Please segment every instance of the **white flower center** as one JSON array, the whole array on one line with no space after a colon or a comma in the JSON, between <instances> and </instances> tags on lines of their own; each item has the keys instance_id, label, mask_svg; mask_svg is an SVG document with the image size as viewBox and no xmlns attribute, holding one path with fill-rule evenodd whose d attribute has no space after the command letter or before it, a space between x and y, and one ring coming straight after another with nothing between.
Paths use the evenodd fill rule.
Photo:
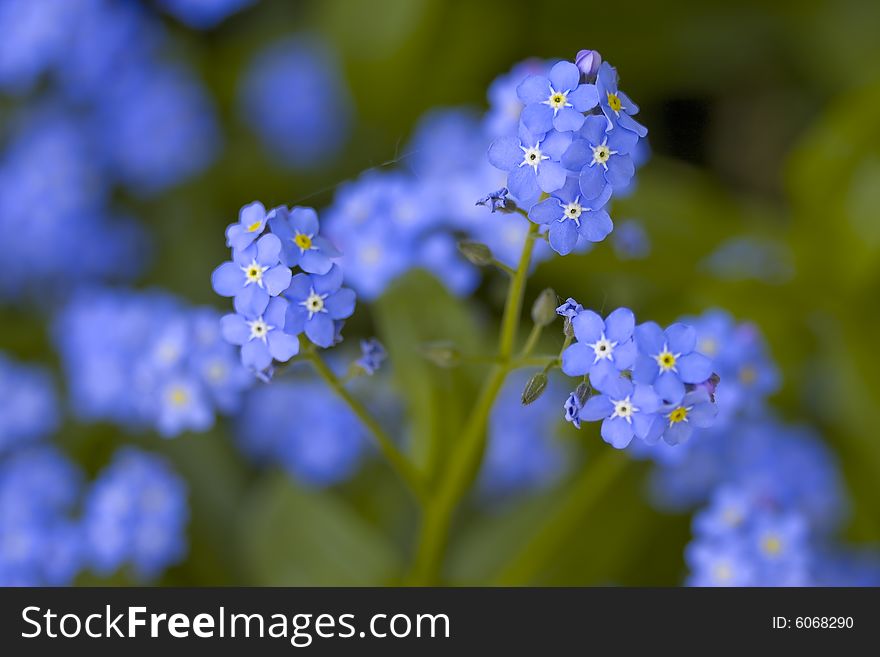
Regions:
<instances>
[{"instance_id":1,"label":"white flower center","mask_svg":"<svg viewBox=\"0 0 880 657\"><path fill-rule=\"evenodd\" d=\"M567 95L571 90L559 91L554 90L552 86L550 86L550 93L547 99L541 104L545 104L551 107L554 111L554 117L562 107L573 107L567 100Z\"/></svg>"},{"instance_id":2,"label":"white flower center","mask_svg":"<svg viewBox=\"0 0 880 657\"><path fill-rule=\"evenodd\" d=\"M567 219L573 220L579 228L580 222L580 217L583 212L583 207L579 204L579 197L570 203L563 205L563 218L559 221L563 221Z\"/></svg>"},{"instance_id":3,"label":"white flower center","mask_svg":"<svg viewBox=\"0 0 880 657\"><path fill-rule=\"evenodd\" d=\"M378 264L381 260L383 255L383 251L381 247L375 244L371 244L363 248L360 255L364 264L369 265L373 265Z\"/></svg>"},{"instance_id":4,"label":"white flower center","mask_svg":"<svg viewBox=\"0 0 880 657\"><path fill-rule=\"evenodd\" d=\"M262 280L263 274L269 267L264 267L258 264L254 258L250 264L242 267L241 268L246 277L245 285L255 284L262 288L263 285Z\"/></svg>"},{"instance_id":5,"label":"white flower center","mask_svg":"<svg viewBox=\"0 0 880 657\"><path fill-rule=\"evenodd\" d=\"M610 148L607 144L607 137L602 144L593 147L593 159L590 165L591 166L598 164L607 170L607 163L611 156L617 154L618 152L610 149Z\"/></svg>"},{"instance_id":6,"label":"white flower center","mask_svg":"<svg viewBox=\"0 0 880 657\"><path fill-rule=\"evenodd\" d=\"M541 161L550 158L547 156L542 154L537 143L534 147L528 148L520 146L524 153L523 160L519 166L529 165L536 171Z\"/></svg>"},{"instance_id":7,"label":"white flower center","mask_svg":"<svg viewBox=\"0 0 880 657\"><path fill-rule=\"evenodd\" d=\"M616 401L612 400L614 407L614 411L610 419L613 419L619 417L625 419L630 425L632 422L632 417L634 413L638 412L638 408L634 406L629 395L623 399Z\"/></svg>"},{"instance_id":8,"label":"white flower center","mask_svg":"<svg viewBox=\"0 0 880 657\"><path fill-rule=\"evenodd\" d=\"M270 326L262 319L264 318L260 317L247 323L250 329L250 340L259 339L265 342L266 341L268 332L274 328Z\"/></svg>"},{"instance_id":9,"label":"white flower center","mask_svg":"<svg viewBox=\"0 0 880 657\"><path fill-rule=\"evenodd\" d=\"M608 340L603 332L600 339L590 345L588 342L587 346L593 349L595 355L594 364L604 359L607 360L611 360L613 356L613 351L619 342Z\"/></svg>"},{"instance_id":10,"label":"white flower center","mask_svg":"<svg viewBox=\"0 0 880 657\"><path fill-rule=\"evenodd\" d=\"M300 303L309 311L309 320L317 313L327 312L324 306L324 301L328 295L318 295L313 288L305 301Z\"/></svg>"}]
</instances>

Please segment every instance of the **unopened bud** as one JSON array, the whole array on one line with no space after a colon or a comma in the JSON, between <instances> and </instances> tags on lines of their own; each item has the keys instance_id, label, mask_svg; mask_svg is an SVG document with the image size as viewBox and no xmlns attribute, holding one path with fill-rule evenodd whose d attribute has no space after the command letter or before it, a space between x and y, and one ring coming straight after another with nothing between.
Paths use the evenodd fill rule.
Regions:
<instances>
[{"instance_id":1,"label":"unopened bud","mask_svg":"<svg viewBox=\"0 0 880 657\"><path fill-rule=\"evenodd\" d=\"M540 327L544 327L550 324L555 320L557 315L556 310L557 297L553 289L549 288L545 288L538 296L532 305L531 314L532 320L534 324Z\"/></svg>"},{"instance_id":2,"label":"unopened bud","mask_svg":"<svg viewBox=\"0 0 880 657\"><path fill-rule=\"evenodd\" d=\"M492 264L493 260L492 252L485 244L469 241L459 241L458 248L464 257L473 264L479 266L486 266Z\"/></svg>"},{"instance_id":3,"label":"unopened bud","mask_svg":"<svg viewBox=\"0 0 880 657\"><path fill-rule=\"evenodd\" d=\"M548 376L543 372L538 372L529 379L522 393L521 401L523 405L529 405L538 399L543 393L548 383Z\"/></svg>"},{"instance_id":4,"label":"unopened bud","mask_svg":"<svg viewBox=\"0 0 880 657\"><path fill-rule=\"evenodd\" d=\"M573 339L575 336L571 318L569 317L565 317L563 331L565 337L568 338Z\"/></svg>"},{"instance_id":5,"label":"unopened bud","mask_svg":"<svg viewBox=\"0 0 880 657\"><path fill-rule=\"evenodd\" d=\"M583 76L588 79L596 76L602 61L600 54L594 50L580 50L575 57L575 64L580 70Z\"/></svg>"}]
</instances>

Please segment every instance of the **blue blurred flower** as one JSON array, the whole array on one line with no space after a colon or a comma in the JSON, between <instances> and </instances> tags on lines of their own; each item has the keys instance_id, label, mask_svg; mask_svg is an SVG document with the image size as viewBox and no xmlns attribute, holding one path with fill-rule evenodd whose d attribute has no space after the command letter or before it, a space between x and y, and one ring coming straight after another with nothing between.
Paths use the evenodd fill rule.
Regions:
<instances>
[{"instance_id":1,"label":"blue blurred flower","mask_svg":"<svg viewBox=\"0 0 880 657\"><path fill-rule=\"evenodd\" d=\"M525 106L520 119L528 131L534 135L543 134L553 129L560 131L575 131L580 129L584 122L584 113L598 105L598 95L596 87L592 84L580 84L581 72L575 64L565 61L558 61L551 69L547 77L536 75L527 77L517 88L518 96Z\"/></svg>"},{"instance_id":2,"label":"blue blurred flower","mask_svg":"<svg viewBox=\"0 0 880 657\"><path fill-rule=\"evenodd\" d=\"M28 91L45 71L63 57L67 30L75 11L75 5L68 0L4 0L0 5L0 32L5 36L0 42L0 88L7 92L20 93Z\"/></svg>"},{"instance_id":3,"label":"blue blurred flower","mask_svg":"<svg viewBox=\"0 0 880 657\"><path fill-rule=\"evenodd\" d=\"M490 85L487 93L489 108L483 120L483 130L489 139L516 134L524 106L517 93L517 88L526 77L532 75L547 75L551 66L540 59L529 59L515 65L509 72L497 77Z\"/></svg>"},{"instance_id":4,"label":"blue blurred flower","mask_svg":"<svg viewBox=\"0 0 880 657\"><path fill-rule=\"evenodd\" d=\"M234 305L236 312L248 315L261 315L272 297L276 297L285 291L291 283L291 270L280 262L282 245L280 239L275 235L268 233L246 248L232 253L233 260L225 262L216 268L212 274L212 285L215 292L223 297L234 297Z\"/></svg>"},{"instance_id":5,"label":"blue blurred flower","mask_svg":"<svg viewBox=\"0 0 880 657\"><path fill-rule=\"evenodd\" d=\"M304 272L316 274L325 274L330 270L332 263L331 259L341 255L329 240L319 234L319 224L317 214L314 209L305 207L296 207L289 211L284 207L273 209L273 214L269 222L272 233L281 240L283 262L290 267L299 266Z\"/></svg>"},{"instance_id":6,"label":"blue blurred flower","mask_svg":"<svg viewBox=\"0 0 880 657\"><path fill-rule=\"evenodd\" d=\"M336 332L334 322L350 317L354 312L356 296L353 290L342 287L343 275L340 267L334 264L328 273L321 275L298 274L294 276L284 297L290 302L286 312L284 331L292 335L298 335L303 332L314 344L325 348L334 345Z\"/></svg>"},{"instance_id":7,"label":"blue blurred flower","mask_svg":"<svg viewBox=\"0 0 880 657\"><path fill-rule=\"evenodd\" d=\"M636 346L632 339L635 321L633 312L626 308L619 308L608 315L604 321L594 311L582 310L572 317L571 322L577 341L566 349L562 355L562 371L569 376L583 376L589 374L591 383L598 388L606 378L618 379L619 373L632 368L636 357Z\"/></svg>"},{"instance_id":8,"label":"blue blurred flower","mask_svg":"<svg viewBox=\"0 0 880 657\"><path fill-rule=\"evenodd\" d=\"M39 367L20 364L13 361L0 352L0 455L22 445L44 439L58 427L60 421L58 403L53 382L48 372Z\"/></svg>"},{"instance_id":9,"label":"blue blurred flower","mask_svg":"<svg viewBox=\"0 0 880 657\"><path fill-rule=\"evenodd\" d=\"M225 315L221 320L221 328L224 338L231 344L241 346L241 360L243 365L257 372L263 372L271 366L273 361L286 362L299 352L299 341L294 334L285 333L287 326L286 318L289 306L286 299L275 297L268 301L264 311L239 313Z\"/></svg>"},{"instance_id":10,"label":"blue blurred flower","mask_svg":"<svg viewBox=\"0 0 880 657\"><path fill-rule=\"evenodd\" d=\"M544 488L556 481L564 473L567 460L565 445L556 440L554 428L559 424L558 406L555 400L560 390L559 385L551 380L545 393L527 407L521 404L521 392L527 380L527 374L522 372L509 378L502 389L492 411L489 422L486 452L480 475L480 487L488 496L497 497Z\"/></svg>"},{"instance_id":11,"label":"blue blurred flower","mask_svg":"<svg viewBox=\"0 0 880 657\"><path fill-rule=\"evenodd\" d=\"M308 38L289 38L268 46L259 52L247 68L239 85L239 102L245 119L267 150L279 164L298 169L312 169L327 163L342 149L349 136L352 110L352 101L332 52L323 42Z\"/></svg>"},{"instance_id":12,"label":"blue blurred flower","mask_svg":"<svg viewBox=\"0 0 880 657\"><path fill-rule=\"evenodd\" d=\"M254 4L257 0L156 0L159 7L190 27L197 29L209 29L216 26L232 15Z\"/></svg>"},{"instance_id":13,"label":"blue blurred flower","mask_svg":"<svg viewBox=\"0 0 880 657\"><path fill-rule=\"evenodd\" d=\"M248 396L236 426L236 433L242 449L257 461L264 463L277 462L295 478L313 486L328 486L350 478L359 464L366 443L364 429L347 405L340 401L322 383L302 381L290 382L275 381L272 385L255 388Z\"/></svg>"},{"instance_id":14,"label":"blue blurred flower","mask_svg":"<svg viewBox=\"0 0 880 657\"><path fill-rule=\"evenodd\" d=\"M381 365L387 357L387 352L379 340L375 338L369 338L360 342L361 350L361 356L355 363L369 375L373 375L381 366Z\"/></svg>"},{"instance_id":15,"label":"blue blurred flower","mask_svg":"<svg viewBox=\"0 0 880 657\"><path fill-rule=\"evenodd\" d=\"M110 574L125 565L130 566L139 579L152 579L185 556L187 549L185 531L189 516L186 487L181 479L161 457L128 447L118 451L111 462L99 475L86 495L82 520L87 546L89 563L99 574Z\"/></svg>"},{"instance_id":16,"label":"blue blurred flower","mask_svg":"<svg viewBox=\"0 0 880 657\"><path fill-rule=\"evenodd\" d=\"M634 219L617 223L612 240L614 250L620 260L641 259L647 257L650 252L650 239L642 224Z\"/></svg>"},{"instance_id":17,"label":"blue blurred flower","mask_svg":"<svg viewBox=\"0 0 880 657\"><path fill-rule=\"evenodd\" d=\"M73 463L53 447L24 448L0 460L0 586L56 586L69 584L82 566L83 547L82 534L71 516L82 487L82 475Z\"/></svg>"}]
</instances>

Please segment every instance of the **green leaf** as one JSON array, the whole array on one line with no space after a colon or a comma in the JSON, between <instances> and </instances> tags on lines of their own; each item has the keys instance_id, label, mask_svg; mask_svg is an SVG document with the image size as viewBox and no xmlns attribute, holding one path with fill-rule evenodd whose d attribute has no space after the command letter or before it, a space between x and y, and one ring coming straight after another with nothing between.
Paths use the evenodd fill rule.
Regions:
<instances>
[{"instance_id":1,"label":"green leaf","mask_svg":"<svg viewBox=\"0 0 880 657\"><path fill-rule=\"evenodd\" d=\"M378 529L372 526L330 491L309 490L301 487L283 472L271 472L262 478L245 503L240 524L244 562L250 584L280 586L374 586L392 583L400 575L400 560L395 550Z\"/></svg>"}]
</instances>

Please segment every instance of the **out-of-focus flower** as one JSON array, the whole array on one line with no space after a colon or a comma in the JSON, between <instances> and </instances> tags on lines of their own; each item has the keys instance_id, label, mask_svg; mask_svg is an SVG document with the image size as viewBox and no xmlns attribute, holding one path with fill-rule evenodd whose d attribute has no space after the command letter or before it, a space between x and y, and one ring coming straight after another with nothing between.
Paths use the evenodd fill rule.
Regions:
<instances>
[{"instance_id":1,"label":"out-of-focus flower","mask_svg":"<svg viewBox=\"0 0 880 657\"><path fill-rule=\"evenodd\" d=\"M56 429L60 421L58 403L53 383L48 372L41 368L17 363L0 352L0 454L23 445L44 439Z\"/></svg>"},{"instance_id":2,"label":"out-of-focus flower","mask_svg":"<svg viewBox=\"0 0 880 657\"><path fill-rule=\"evenodd\" d=\"M165 11L190 27L197 29L209 29L216 26L232 15L256 3L257 0L157 0L157 4Z\"/></svg>"},{"instance_id":3,"label":"out-of-focus flower","mask_svg":"<svg viewBox=\"0 0 880 657\"><path fill-rule=\"evenodd\" d=\"M387 352L379 340L375 338L360 341L361 351L361 357L355 362L366 374L371 375L378 371L384 361L387 357Z\"/></svg>"},{"instance_id":4,"label":"out-of-focus flower","mask_svg":"<svg viewBox=\"0 0 880 657\"><path fill-rule=\"evenodd\" d=\"M139 579L152 579L185 556L187 549L185 531L189 516L186 487L183 482L163 458L132 448L124 448L115 454L113 460L99 475L88 492L84 503L83 526L89 563L100 574L109 574L128 564Z\"/></svg>"}]
</instances>

